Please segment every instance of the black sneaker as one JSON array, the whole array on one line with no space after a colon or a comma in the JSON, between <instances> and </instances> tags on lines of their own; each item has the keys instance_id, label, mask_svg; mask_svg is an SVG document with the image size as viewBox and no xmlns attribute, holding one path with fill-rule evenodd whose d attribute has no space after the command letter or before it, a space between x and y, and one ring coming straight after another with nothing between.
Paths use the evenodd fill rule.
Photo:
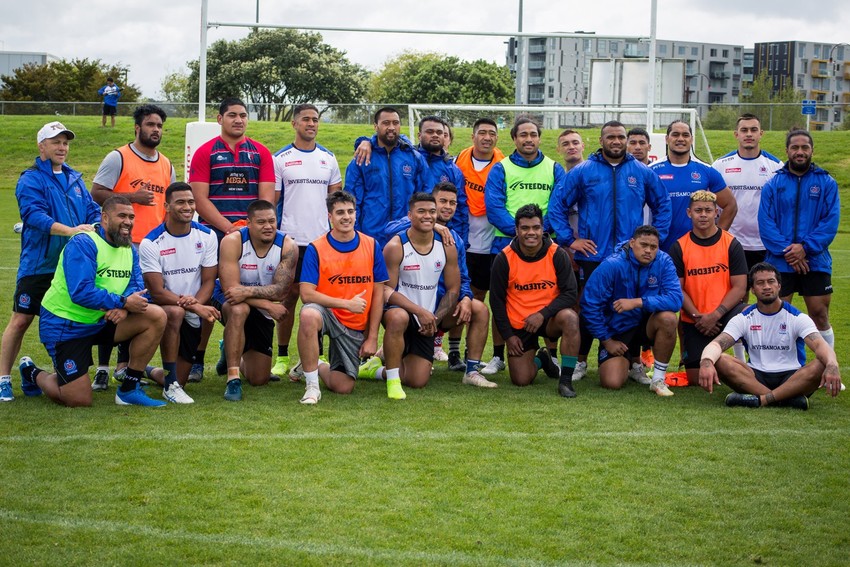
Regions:
<instances>
[{"instance_id":1,"label":"black sneaker","mask_svg":"<svg viewBox=\"0 0 850 567\"><path fill-rule=\"evenodd\" d=\"M560 381L558 387L558 392L562 397L569 398L575 398L577 395L573 387L571 378Z\"/></svg>"},{"instance_id":2,"label":"black sneaker","mask_svg":"<svg viewBox=\"0 0 850 567\"><path fill-rule=\"evenodd\" d=\"M542 347L537 351L536 356L541 360L541 367L545 373L550 378L555 379L560 377L560 369L552 359L548 351L545 347Z\"/></svg>"},{"instance_id":3,"label":"black sneaker","mask_svg":"<svg viewBox=\"0 0 850 567\"><path fill-rule=\"evenodd\" d=\"M787 399L777 403L776 405L782 407L788 407L805 411L809 409L809 398L803 395L802 395Z\"/></svg>"},{"instance_id":4,"label":"black sneaker","mask_svg":"<svg viewBox=\"0 0 850 567\"><path fill-rule=\"evenodd\" d=\"M456 371L466 371L466 364L461 358L459 352L448 352L448 361L447 363L449 370Z\"/></svg>"},{"instance_id":5,"label":"black sneaker","mask_svg":"<svg viewBox=\"0 0 850 567\"><path fill-rule=\"evenodd\" d=\"M734 392L727 395L725 399L725 404L729 407L743 407L758 408L761 406L759 396L751 394L742 394Z\"/></svg>"},{"instance_id":6,"label":"black sneaker","mask_svg":"<svg viewBox=\"0 0 850 567\"><path fill-rule=\"evenodd\" d=\"M108 370L101 369L96 372L91 386L93 391L104 391L108 390L109 378L109 374Z\"/></svg>"}]
</instances>

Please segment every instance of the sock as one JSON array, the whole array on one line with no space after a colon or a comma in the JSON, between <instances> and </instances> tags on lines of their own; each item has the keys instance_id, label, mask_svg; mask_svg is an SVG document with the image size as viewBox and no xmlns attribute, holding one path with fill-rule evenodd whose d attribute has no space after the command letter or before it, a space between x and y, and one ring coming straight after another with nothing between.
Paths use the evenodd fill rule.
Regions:
<instances>
[{"instance_id":1,"label":"sock","mask_svg":"<svg viewBox=\"0 0 850 567\"><path fill-rule=\"evenodd\" d=\"M453 338L449 337L449 353L455 353L460 354L460 349L459 351L460 346L461 338Z\"/></svg>"},{"instance_id":2,"label":"sock","mask_svg":"<svg viewBox=\"0 0 850 567\"><path fill-rule=\"evenodd\" d=\"M742 343L740 341L733 344L733 351L735 358L736 358L746 363L746 351Z\"/></svg>"},{"instance_id":3,"label":"sock","mask_svg":"<svg viewBox=\"0 0 850 567\"><path fill-rule=\"evenodd\" d=\"M305 378L305 382L308 387L312 386L319 387L319 374L318 367L315 371L305 372L304 373Z\"/></svg>"},{"instance_id":4,"label":"sock","mask_svg":"<svg viewBox=\"0 0 850 567\"><path fill-rule=\"evenodd\" d=\"M557 347L553 348L549 348L547 349L551 357L557 359L558 355L558 351Z\"/></svg>"},{"instance_id":5,"label":"sock","mask_svg":"<svg viewBox=\"0 0 850 567\"><path fill-rule=\"evenodd\" d=\"M283 357L287 357L288 355L288 344L286 345L280 345L279 343L278 348L278 358Z\"/></svg>"},{"instance_id":6,"label":"sock","mask_svg":"<svg viewBox=\"0 0 850 567\"><path fill-rule=\"evenodd\" d=\"M197 350L194 357L193 363L196 364L203 365L204 363L205 354L205 350Z\"/></svg>"},{"instance_id":7,"label":"sock","mask_svg":"<svg viewBox=\"0 0 850 567\"><path fill-rule=\"evenodd\" d=\"M476 367L480 364L480 360L473 360L467 359L466 364L466 373L468 374L476 370Z\"/></svg>"},{"instance_id":8,"label":"sock","mask_svg":"<svg viewBox=\"0 0 850 567\"><path fill-rule=\"evenodd\" d=\"M109 366L107 365L104 366L99 364L97 367L97 371L100 372L100 371L104 371L108 373L109 369Z\"/></svg>"},{"instance_id":9,"label":"sock","mask_svg":"<svg viewBox=\"0 0 850 567\"><path fill-rule=\"evenodd\" d=\"M825 342L834 350L834 342L835 338L834 335L834 331L832 327L824 331L820 331L820 333Z\"/></svg>"},{"instance_id":10,"label":"sock","mask_svg":"<svg viewBox=\"0 0 850 567\"><path fill-rule=\"evenodd\" d=\"M392 380L399 380L400 378L399 373L401 368L386 368L386 379L388 382Z\"/></svg>"},{"instance_id":11,"label":"sock","mask_svg":"<svg viewBox=\"0 0 850 567\"><path fill-rule=\"evenodd\" d=\"M117 363L129 363L129 341L125 341L117 344Z\"/></svg>"},{"instance_id":12,"label":"sock","mask_svg":"<svg viewBox=\"0 0 850 567\"><path fill-rule=\"evenodd\" d=\"M536 354L534 358L534 363L536 367L536 371L541 369L543 364L541 360L537 354Z\"/></svg>"},{"instance_id":13,"label":"sock","mask_svg":"<svg viewBox=\"0 0 850 567\"><path fill-rule=\"evenodd\" d=\"M164 388L167 389L173 383L177 381L176 368L176 362L163 362L163 368L165 372L164 381Z\"/></svg>"},{"instance_id":14,"label":"sock","mask_svg":"<svg viewBox=\"0 0 850 567\"><path fill-rule=\"evenodd\" d=\"M98 345L98 370L102 367L106 367L108 371L112 352L112 345Z\"/></svg>"},{"instance_id":15,"label":"sock","mask_svg":"<svg viewBox=\"0 0 850 567\"><path fill-rule=\"evenodd\" d=\"M375 379L378 380L384 380L386 379L385 375L386 367L385 366L381 366L376 369Z\"/></svg>"},{"instance_id":16,"label":"sock","mask_svg":"<svg viewBox=\"0 0 850 567\"><path fill-rule=\"evenodd\" d=\"M11 375L3 375L1 376L0 377L0 382L11 382Z\"/></svg>"},{"instance_id":17,"label":"sock","mask_svg":"<svg viewBox=\"0 0 850 567\"><path fill-rule=\"evenodd\" d=\"M500 344L502 345L493 345L493 353L494 357L497 357L501 359L501 360L505 360L504 354L505 348L505 344Z\"/></svg>"},{"instance_id":18,"label":"sock","mask_svg":"<svg viewBox=\"0 0 850 567\"><path fill-rule=\"evenodd\" d=\"M143 376L143 371L134 369L127 367L124 379L120 386L120 391L125 392L131 391L137 388L141 379Z\"/></svg>"},{"instance_id":19,"label":"sock","mask_svg":"<svg viewBox=\"0 0 850 567\"><path fill-rule=\"evenodd\" d=\"M324 355L324 348L323 344L322 335L318 335L319 357Z\"/></svg>"},{"instance_id":20,"label":"sock","mask_svg":"<svg viewBox=\"0 0 850 567\"><path fill-rule=\"evenodd\" d=\"M438 348L442 348L443 340L443 336L441 335L435 335L434 338L434 345L435 349Z\"/></svg>"},{"instance_id":21,"label":"sock","mask_svg":"<svg viewBox=\"0 0 850 567\"><path fill-rule=\"evenodd\" d=\"M577 357L573 356L565 355L561 355L561 371L560 378L559 382L571 382L573 373L577 362Z\"/></svg>"},{"instance_id":22,"label":"sock","mask_svg":"<svg viewBox=\"0 0 850 567\"><path fill-rule=\"evenodd\" d=\"M654 363L654 369L652 378L652 382L656 382L659 381L664 382L666 377L666 373L669 363L663 363L656 359Z\"/></svg>"}]
</instances>

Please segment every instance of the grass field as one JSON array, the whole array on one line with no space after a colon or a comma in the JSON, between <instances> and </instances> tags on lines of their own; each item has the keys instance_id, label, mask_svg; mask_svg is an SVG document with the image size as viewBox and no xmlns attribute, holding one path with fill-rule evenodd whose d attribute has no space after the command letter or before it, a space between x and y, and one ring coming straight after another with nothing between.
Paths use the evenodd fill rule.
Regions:
<instances>
[{"instance_id":1,"label":"grass field","mask_svg":"<svg viewBox=\"0 0 850 567\"><path fill-rule=\"evenodd\" d=\"M388 401L382 383L364 382L348 397L326 393L318 407L298 405L303 386L286 382L246 390L242 404L223 401L224 379L210 376L188 389L197 404L158 410L118 407L111 401L115 390L95 395L94 407L69 411L43 399L23 398L15 371L15 402L0 404L5 433L0 442L0 522L5 541L1 565L172 564L407 565L848 565L850 552L850 395L833 399L816 392L810 411L725 409L725 386L710 395L698 388L676 389L676 396L665 400L632 383L618 393L599 388L593 362L590 379L577 384L577 400L558 398L554 381L544 378L529 388L515 388L502 373L496 391L461 386L459 376L438 363L431 384L400 402ZM11 225L19 219L13 193L18 174L36 156L34 133L49 117L0 117L0 314L4 326L10 311L20 242ZM99 118L62 118L77 133L68 162L91 180L105 152L133 138L130 119L120 119L116 130L98 128ZM850 240L845 219L832 251L835 258L833 317L839 360L844 363L848 347ZM817 133L814 159L835 173L843 190L848 186L848 133ZM354 136L370 128L322 125L319 141L336 152L344 169ZM252 123L249 134L275 149L291 141L289 125ZM169 156L182 156L182 120L169 120L162 150ZM22 350L44 366L50 364L33 328ZM731 133L711 131L709 138L715 157L731 148ZM768 133L764 147L783 156L781 133ZM455 148L463 147L470 132L459 130ZM545 133L543 146L554 149L554 133Z\"/></svg>"}]
</instances>

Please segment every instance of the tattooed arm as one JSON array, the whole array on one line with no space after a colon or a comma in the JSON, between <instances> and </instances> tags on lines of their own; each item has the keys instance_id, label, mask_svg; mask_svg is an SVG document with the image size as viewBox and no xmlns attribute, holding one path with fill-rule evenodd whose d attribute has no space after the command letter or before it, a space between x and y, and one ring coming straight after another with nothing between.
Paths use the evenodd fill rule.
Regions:
<instances>
[{"instance_id":1,"label":"tattooed arm","mask_svg":"<svg viewBox=\"0 0 850 567\"><path fill-rule=\"evenodd\" d=\"M841 387L841 381L839 367L834 350L824 341L819 332L814 332L804 338L805 343L815 354L818 360L825 368L824 372L821 379L820 387L824 387L829 394L834 397L839 394Z\"/></svg>"}]
</instances>

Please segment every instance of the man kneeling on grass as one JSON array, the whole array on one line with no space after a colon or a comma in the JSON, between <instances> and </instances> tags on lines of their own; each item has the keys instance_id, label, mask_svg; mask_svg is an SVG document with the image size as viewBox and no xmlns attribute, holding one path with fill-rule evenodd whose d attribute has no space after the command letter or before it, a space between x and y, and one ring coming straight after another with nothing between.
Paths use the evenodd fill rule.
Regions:
<instances>
[{"instance_id":1,"label":"man kneeling on grass","mask_svg":"<svg viewBox=\"0 0 850 567\"><path fill-rule=\"evenodd\" d=\"M703 350L699 375L700 385L711 394L714 386L723 382L735 391L727 396L725 402L727 406L759 407L769 405L787 406L805 410L809 408L809 398L819 387L825 387L831 396L838 396L841 386L839 368L835 353L822 337L812 319L788 303L780 300L781 277L777 269L769 263L764 262L754 265L749 274L751 288L757 302L730 320L722 332ZM749 355L749 364L722 353L739 339L743 339ZM816 359L806 365L805 344L816 354Z\"/></svg>"},{"instance_id":2,"label":"man kneeling on grass","mask_svg":"<svg viewBox=\"0 0 850 567\"><path fill-rule=\"evenodd\" d=\"M568 254L554 243L543 231L543 213L537 204L529 204L518 208L515 217L516 236L495 258L491 273L490 302L495 324L506 343L509 356L508 365L511 381L517 386L526 386L532 383L541 367L550 378L560 378L558 390L561 396L571 398L576 396L571 382L579 347L578 316L572 308L576 304L577 285ZM555 341L560 338L561 367L560 371L545 346L538 350L538 340L541 335Z\"/></svg>"}]
</instances>

